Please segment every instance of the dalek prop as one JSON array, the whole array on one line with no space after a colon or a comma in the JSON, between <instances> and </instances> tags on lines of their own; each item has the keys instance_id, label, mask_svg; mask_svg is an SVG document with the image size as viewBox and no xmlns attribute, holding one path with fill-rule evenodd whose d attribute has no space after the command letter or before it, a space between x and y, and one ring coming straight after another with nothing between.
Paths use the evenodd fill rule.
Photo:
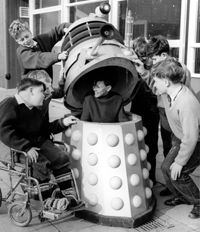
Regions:
<instances>
[{"instance_id":1,"label":"dalek prop","mask_svg":"<svg viewBox=\"0 0 200 232\"><path fill-rule=\"evenodd\" d=\"M99 123L80 121L64 132L62 139L70 144L70 150L69 155L79 191L81 199L85 201L88 206L86 210L76 212L76 216L93 222L109 226L130 227L135 227L145 222L151 218L156 205L156 201L152 191L152 182L149 178L150 165L147 161L148 148L145 144L145 139L146 131L142 124L141 116L130 114L130 121L126 122L112 123ZM65 80L65 89L64 105L75 115L81 114L83 101L86 93L92 89L93 83L97 75L101 72L108 78L111 76L117 77L117 82L112 91L118 92L123 97L124 105L128 104L134 97L137 93L139 87L138 75L134 66L130 58L132 54L130 42L132 37L133 18L130 11L128 11L125 30L126 34L125 43L119 32L114 26L103 19L104 15L109 13L111 6L107 3L102 3L96 10L87 17L79 19L68 28L61 47L61 51L69 50L69 56L67 60L63 65L63 69Z\"/></svg>"}]
</instances>

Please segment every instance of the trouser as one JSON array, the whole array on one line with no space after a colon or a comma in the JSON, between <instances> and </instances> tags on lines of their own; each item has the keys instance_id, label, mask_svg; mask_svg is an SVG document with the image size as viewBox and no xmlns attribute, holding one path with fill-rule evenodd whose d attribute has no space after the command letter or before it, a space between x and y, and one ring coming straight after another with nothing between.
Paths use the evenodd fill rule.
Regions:
<instances>
[{"instance_id":1,"label":"trouser","mask_svg":"<svg viewBox=\"0 0 200 232\"><path fill-rule=\"evenodd\" d=\"M173 145L170 151L163 162L161 166L162 172L167 186L174 195L174 196L179 197L181 196L185 198L190 204L197 205L195 204L200 204L200 193L199 189L194 182L190 176L190 175L200 164L200 142L198 142L192 155L188 161L186 165L183 166L180 177L177 178L177 180L172 180L170 167L171 165L174 161L179 152L180 148L181 141L177 139L173 139Z\"/></svg>"},{"instance_id":2,"label":"trouser","mask_svg":"<svg viewBox=\"0 0 200 232\"><path fill-rule=\"evenodd\" d=\"M166 157L170 150L172 146L172 132L170 127L168 121L165 111L165 109L161 107L159 107L160 124L161 128L161 136L163 144L163 151L164 157Z\"/></svg>"},{"instance_id":3,"label":"trouser","mask_svg":"<svg viewBox=\"0 0 200 232\"><path fill-rule=\"evenodd\" d=\"M158 113L151 113L146 116L144 114L142 117L143 126L147 129L147 134L145 137L145 144L148 145L149 149L149 153L147 155L147 160L151 165L151 169L149 174L149 178L155 183L156 179L156 156L158 152L158 133L159 117Z\"/></svg>"},{"instance_id":4,"label":"trouser","mask_svg":"<svg viewBox=\"0 0 200 232\"><path fill-rule=\"evenodd\" d=\"M157 100L158 99L154 98L143 97L139 95L137 95L132 102L131 111L131 112L139 115L142 117L142 121L143 125L147 130L147 134L145 137L145 143L149 148L149 152L147 155L147 160L151 165L151 169L149 173L149 177L154 183L155 185L156 179L156 156L158 152L158 135L159 117L159 113L157 105ZM144 94L145 96L145 91Z\"/></svg>"},{"instance_id":5,"label":"trouser","mask_svg":"<svg viewBox=\"0 0 200 232\"><path fill-rule=\"evenodd\" d=\"M53 144L50 140L46 140L41 146L39 152L38 150L39 155L38 158L37 163L33 163L32 168L32 176L37 179L40 183L44 183L49 181L50 179L50 171L56 177L54 178L58 178L62 177L62 181L59 181L58 186L59 186L61 190L71 187L71 182L68 177L70 171L71 171L69 167L70 162L67 153L57 146Z\"/></svg>"}]
</instances>

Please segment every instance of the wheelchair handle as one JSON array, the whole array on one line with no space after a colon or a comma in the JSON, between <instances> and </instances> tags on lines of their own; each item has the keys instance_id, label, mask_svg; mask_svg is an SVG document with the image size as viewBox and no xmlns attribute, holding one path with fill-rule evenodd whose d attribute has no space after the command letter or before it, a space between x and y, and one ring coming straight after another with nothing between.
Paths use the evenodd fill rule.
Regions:
<instances>
[{"instance_id":1,"label":"wheelchair handle","mask_svg":"<svg viewBox=\"0 0 200 232\"><path fill-rule=\"evenodd\" d=\"M28 157L27 153L26 152L15 149L11 148L11 151L16 152L22 154L26 157Z\"/></svg>"}]
</instances>

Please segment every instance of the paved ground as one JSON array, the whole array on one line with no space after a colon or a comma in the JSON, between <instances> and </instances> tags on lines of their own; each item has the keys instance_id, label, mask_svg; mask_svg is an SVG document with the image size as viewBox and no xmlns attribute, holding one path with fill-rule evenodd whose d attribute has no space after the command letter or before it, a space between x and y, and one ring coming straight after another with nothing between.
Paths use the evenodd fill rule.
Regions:
<instances>
[{"instance_id":1,"label":"paved ground","mask_svg":"<svg viewBox=\"0 0 200 232\"><path fill-rule=\"evenodd\" d=\"M156 172L157 178L158 183L153 187L153 191L157 199L157 206L155 212L155 217L150 225L150 223L145 226L144 225L138 228L124 228L108 227L96 224L77 218L72 215L58 220L52 221L48 221L41 223L38 218L38 205L36 201L31 202L33 203L32 210L33 218L28 227L21 228L16 226L12 224L8 215L8 209L3 202L0 211L0 232L31 232L35 231L52 232L73 232L77 231L82 232L126 232L144 232L149 231L178 232L200 232L200 219L193 220L187 217L188 215L192 207L193 206L187 205L181 205L174 207L169 207L165 206L163 202L170 197L160 197L159 193L164 187L164 183L161 172L160 167L162 160L163 162L162 148L162 144L159 140L159 152L157 156L157 168ZM68 113L66 109L60 103L52 102L50 106L50 110L51 120L58 118L64 114ZM4 196L9 189L8 184L9 182L8 173L0 170L0 186L2 190ZM192 176L199 187L200 185L199 177L200 169L199 169L194 172ZM61 135L57 135L57 139L59 139ZM18 178L16 175L16 179Z\"/></svg>"}]
</instances>

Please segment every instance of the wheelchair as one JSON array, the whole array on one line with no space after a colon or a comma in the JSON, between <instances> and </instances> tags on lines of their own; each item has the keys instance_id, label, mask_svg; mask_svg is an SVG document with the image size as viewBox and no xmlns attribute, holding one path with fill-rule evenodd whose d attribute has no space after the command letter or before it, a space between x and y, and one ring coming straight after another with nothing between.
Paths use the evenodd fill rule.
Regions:
<instances>
[{"instance_id":1,"label":"wheelchair","mask_svg":"<svg viewBox=\"0 0 200 232\"><path fill-rule=\"evenodd\" d=\"M3 198L1 187L0 190L0 208L3 201L8 208L8 214L11 220L16 226L23 227L27 226L31 222L32 218L32 205L31 200L39 200L40 204L39 214L38 216L40 221L43 222L48 219L55 220L72 214L77 211L82 210L86 208L86 204L80 199L80 197L73 171L69 172L69 177L68 177L72 184L73 191L75 192L77 205L73 207L68 208L66 203L67 199L63 198L59 198L59 187L56 185L55 180L52 175L51 181L45 185L39 184L38 180L32 177L31 176L31 167L29 159L26 152L25 152L10 148L10 160L6 161L0 158L0 162L4 165L0 166L0 170L8 172L9 179L10 183L10 188L6 195ZM43 200L43 192L48 185L55 186L54 190L49 198ZM66 143L58 141L53 141L53 143L58 145L67 150L68 146ZM18 176L18 180L14 183L13 176ZM21 186L22 192L17 191L17 186ZM20 196L22 200L16 199L16 196Z\"/></svg>"}]
</instances>

